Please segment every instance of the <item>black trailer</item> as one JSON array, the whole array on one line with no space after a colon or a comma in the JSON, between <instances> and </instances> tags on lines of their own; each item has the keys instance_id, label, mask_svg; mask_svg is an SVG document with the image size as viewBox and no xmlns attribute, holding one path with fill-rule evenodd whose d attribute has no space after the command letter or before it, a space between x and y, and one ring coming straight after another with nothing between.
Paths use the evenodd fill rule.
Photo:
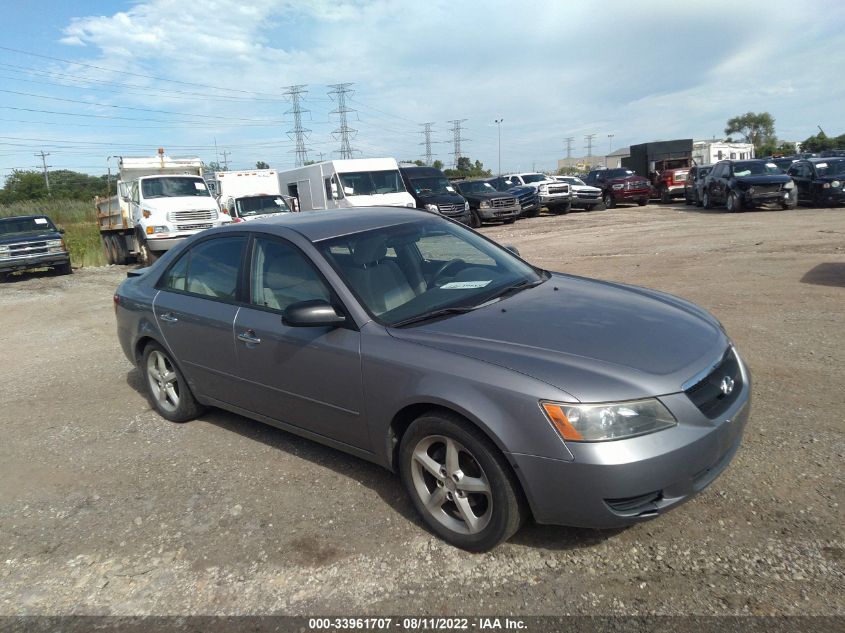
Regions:
<instances>
[{"instance_id":1,"label":"black trailer","mask_svg":"<svg viewBox=\"0 0 845 633\"><path fill-rule=\"evenodd\" d=\"M693 139L676 139L678 140L663 141L644 143L630 146L630 156L622 158L622 166L635 171L638 175L648 178L651 182L654 175L656 162L671 159L691 159L693 143Z\"/></svg>"}]
</instances>

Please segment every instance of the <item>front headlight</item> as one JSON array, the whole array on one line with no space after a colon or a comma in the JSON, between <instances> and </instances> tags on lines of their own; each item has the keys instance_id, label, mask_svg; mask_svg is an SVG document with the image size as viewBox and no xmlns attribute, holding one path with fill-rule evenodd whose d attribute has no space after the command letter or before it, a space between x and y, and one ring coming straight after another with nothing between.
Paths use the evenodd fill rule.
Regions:
<instances>
[{"instance_id":1,"label":"front headlight","mask_svg":"<svg viewBox=\"0 0 845 633\"><path fill-rule=\"evenodd\" d=\"M565 441L592 442L623 439L651 433L677 425L677 421L665 406L657 399L640 400L616 403L594 404L578 404L547 402L541 402L541 407L552 425Z\"/></svg>"},{"instance_id":2,"label":"front headlight","mask_svg":"<svg viewBox=\"0 0 845 633\"><path fill-rule=\"evenodd\" d=\"M65 245L63 239L54 239L46 241L46 245L49 253L59 253L65 251Z\"/></svg>"},{"instance_id":3,"label":"front headlight","mask_svg":"<svg viewBox=\"0 0 845 633\"><path fill-rule=\"evenodd\" d=\"M486 200L482 200L479 205L479 208L483 209L487 209L491 208L491 204L490 202Z\"/></svg>"},{"instance_id":4,"label":"front headlight","mask_svg":"<svg viewBox=\"0 0 845 633\"><path fill-rule=\"evenodd\" d=\"M465 211L469 211L470 210L470 206L468 202L465 201Z\"/></svg>"},{"instance_id":5,"label":"front headlight","mask_svg":"<svg viewBox=\"0 0 845 633\"><path fill-rule=\"evenodd\" d=\"M840 187L841 183L842 185L841 181L837 180L833 180L831 183L831 187L836 188Z\"/></svg>"},{"instance_id":6,"label":"front headlight","mask_svg":"<svg viewBox=\"0 0 845 633\"><path fill-rule=\"evenodd\" d=\"M427 211L434 212L436 213L440 211L439 210L438 206L435 204L426 204L425 207Z\"/></svg>"},{"instance_id":7,"label":"front headlight","mask_svg":"<svg viewBox=\"0 0 845 633\"><path fill-rule=\"evenodd\" d=\"M620 190L624 188L625 185L623 184L613 184L612 187L612 189L616 190Z\"/></svg>"},{"instance_id":8,"label":"front headlight","mask_svg":"<svg viewBox=\"0 0 845 633\"><path fill-rule=\"evenodd\" d=\"M790 190L794 188L794 183L791 179L789 182L784 185L784 189L786 190Z\"/></svg>"},{"instance_id":9,"label":"front headlight","mask_svg":"<svg viewBox=\"0 0 845 633\"><path fill-rule=\"evenodd\" d=\"M542 185L538 187L538 190L540 194L547 194L548 192L548 186L546 185Z\"/></svg>"}]
</instances>

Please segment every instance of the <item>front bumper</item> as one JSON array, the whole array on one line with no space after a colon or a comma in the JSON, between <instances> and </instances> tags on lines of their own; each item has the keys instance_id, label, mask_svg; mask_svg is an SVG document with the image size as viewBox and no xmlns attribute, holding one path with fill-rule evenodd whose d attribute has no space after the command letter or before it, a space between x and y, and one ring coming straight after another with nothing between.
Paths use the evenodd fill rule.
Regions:
<instances>
[{"instance_id":1,"label":"front bumper","mask_svg":"<svg viewBox=\"0 0 845 633\"><path fill-rule=\"evenodd\" d=\"M602 201L600 193L591 196L589 195L582 195L576 194L571 200L571 205L574 207L581 208L601 204Z\"/></svg>"},{"instance_id":2,"label":"front bumper","mask_svg":"<svg viewBox=\"0 0 845 633\"><path fill-rule=\"evenodd\" d=\"M635 200L648 199L650 196L650 189L644 189L635 190L625 189L621 189L619 190L611 190L610 192L614 199L618 201L621 200Z\"/></svg>"},{"instance_id":3,"label":"front bumper","mask_svg":"<svg viewBox=\"0 0 845 633\"><path fill-rule=\"evenodd\" d=\"M53 267L70 264L70 256L67 251L62 253L51 253L18 257L14 257L7 259L0 259L0 272L6 273L21 270L45 267Z\"/></svg>"},{"instance_id":4,"label":"front bumper","mask_svg":"<svg viewBox=\"0 0 845 633\"><path fill-rule=\"evenodd\" d=\"M778 190L780 191L761 193L745 191L740 193L741 199L744 206L756 206L766 204L771 204L788 202L790 198L790 194L791 190Z\"/></svg>"},{"instance_id":5,"label":"front bumper","mask_svg":"<svg viewBox=\"0 0 845 633\"><path fill-rule=\"evenodd\" d=\"M560 206L568 204L573 200L572 196L568 194L564 195L540 195L540 202L541 206Z\"/></svg>"},{"instance_id":6,"label":"front bumper","mask_svg":"<svg viewBox=\"0 0 845 633\"><path fill-rule=\"evenodd\" d=\"M518 202L514 205L506 207L496 207L483 209L479 208L477 211L482 220L487 221L491 221L504 220L518 217L521 212L521 208Z\"/></svg>"},{"instance_id":7,"label":"front bumper","mask_svg":"<svg viewBox=\"0 0 845 633\"><path fill-rule=\"evenodd\" d=\"M151 237L146 237L146 243L151 251L158 252L166 251L174 247L192 234L187 234L182 236L176 237L159 238Z\"/></svg>"},{"instance_id":8,"label":"front bumper","mask_svg":"<svg viewBox=\"0 0 845 633\"><path fill-rule=\"evenodd\" d=\"M616 528L651 519L688 500L708 486L731 462L739 447L750 411L750 379L746 370L743 391L731 408L716 420L707 419L683 392L660 398L680 421L674 428L626 440L589 443L566 442L575 460L567 461L522 454L507 454L521 480L537 523L594 528Z\"/></svg>"}]
</instances>

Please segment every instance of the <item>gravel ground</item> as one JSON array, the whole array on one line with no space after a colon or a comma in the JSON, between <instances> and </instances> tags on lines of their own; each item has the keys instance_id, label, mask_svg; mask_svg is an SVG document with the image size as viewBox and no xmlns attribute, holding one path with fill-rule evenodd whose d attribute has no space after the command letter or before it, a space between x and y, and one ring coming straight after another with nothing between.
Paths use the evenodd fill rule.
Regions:
<instances>
[{"instance_id":1,"label":"gravel ground","mask_svg":"<svg viewBox=\"0 0 845 633\"><path fill-rule=\"evenodd\" d=\"M681 295L708 308L724 322L754 373L754 406L743 446L729 469L699 497L659 519L620 531L597 531L530 525L493 552L473 556L437 541L419 524L396 477L376 466L262 424L217 410L185 425L170 424L152 412L140 392L140 376L118 350L111 297L127 268L83 269L68 277L31 274L1 286L0 456L0 614L482 614L686 614L845 615L843 571L843 417L845 365L845 210L760 211L733 215L690 208L679 204L540 217L482 230L496 240L518 246L526 259L546 268L643 285Z\"/></svg>"}]
</instances>

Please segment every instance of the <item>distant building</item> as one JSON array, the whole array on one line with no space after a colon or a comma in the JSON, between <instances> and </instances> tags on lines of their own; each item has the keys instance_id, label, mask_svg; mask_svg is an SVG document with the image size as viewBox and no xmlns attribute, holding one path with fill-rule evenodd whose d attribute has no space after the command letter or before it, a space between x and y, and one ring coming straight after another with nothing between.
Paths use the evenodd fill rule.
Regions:
<instances>
[{"instance_id":1,"label":"distant building","mask_svg":"<svg viewBox=\"0 0 845 633\"><path fill-rule=\"evenodd\" d=\"M606 165L609 168L618 168L622 166L622 159L630 156L630 147L623 147L612 152L605 157Z\"/></svg>"},{"instance_id":2,"label":"distant building","mask_svg":"<svg viewBox=\"0 0 845 633\"><path fill-rule=\"evenodd\" d=\"M596 167L604 167L604 157L600 156L583 156L581 157L576 157L560 159L557 162L557 166L558 172L563 171L583 173L587 172Z\"/></svg>"},{"instance_id":3,"label":"distant building","mask_svg":"<svg viewBox=\"0 0 845 633\"><path fill-rule=\"evenodd\" d=\"M695 141L693 144L692 157L696 164L701 165L708 165L713 164L721 160L737 160L750 159L755 157L753 144L747 143L739 143L711 140L706 141Z\"/></svg>"}]
</instances>

